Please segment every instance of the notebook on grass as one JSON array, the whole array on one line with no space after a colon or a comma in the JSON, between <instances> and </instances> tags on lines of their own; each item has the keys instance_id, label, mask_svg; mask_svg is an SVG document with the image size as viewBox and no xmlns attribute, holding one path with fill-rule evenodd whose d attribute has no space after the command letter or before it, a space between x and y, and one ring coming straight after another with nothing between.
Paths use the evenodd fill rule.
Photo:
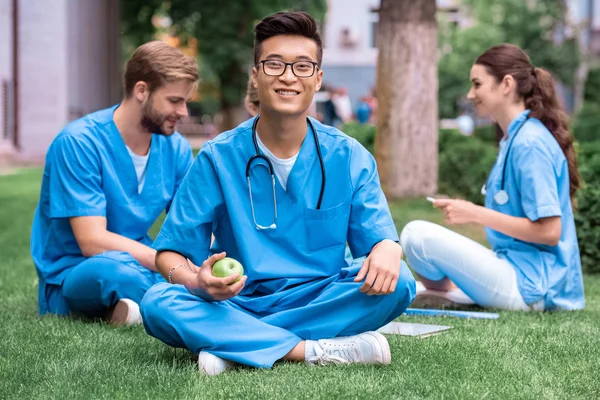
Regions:
<instances>
[{"instance_id":1,"label":"notebook on grass","mask_svg":"<svg viewBox=\"0 0 600 400\"><path fill-rule=\"evenodd\" d=\"M378 332L386 334L394 334L406 336L410 336L423 338L438 334L453 328L450 326L424 324L400 322L392 322L378 329Z\"/></svg>"}]
</instances>

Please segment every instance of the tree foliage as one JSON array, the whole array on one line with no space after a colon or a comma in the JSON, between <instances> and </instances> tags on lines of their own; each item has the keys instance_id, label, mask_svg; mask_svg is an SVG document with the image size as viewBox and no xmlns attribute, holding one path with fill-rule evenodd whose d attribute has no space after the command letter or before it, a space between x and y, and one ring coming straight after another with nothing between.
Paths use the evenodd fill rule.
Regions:
<instances>
[{"instance_id":1,"label":"tree foliage","mask_svg":"<svg viewBox=\"0 0 600 400\"><path fill-rule=\"evenodd\" d=\"M253 28L260 19L272 13L283 10L301 10L309 12L318 21L323 19L327 6L326 0L173 0L166 2L155 0L129 0L121 2L121 9L123 32L137 45L151 39L154 30L149 17L156 13L161 13L171 18L174 32L184 39L192 37L197 40L202 69L201 74L203 79L208 78L214 80L219 89L221 106L225 109L239 105L246 91L249 70L252 64L253 38Z\"/></svg>"},{"instance_id":2,"label":"tree foliage","mask_svg":"<svg viewBox=\"0 0 600 400\"><path fill-rule=\"evenodd\" d=\"M469 88L469 71L477 56L491 46L502 43L512 43L524 49L529 55L534 65L547 69L560 81L568 86L573 84L575 71L579 63L579 54L575 36L570 38L566 18L566 0L538 0L534 1L512 0L461 0L473 21L472 27L460 28L442 18L440 19L439 38L441 57L438 65L440 109L440 118L456 118L458 111L458 99L466 95Z\"/></svg>"}]
</instances>

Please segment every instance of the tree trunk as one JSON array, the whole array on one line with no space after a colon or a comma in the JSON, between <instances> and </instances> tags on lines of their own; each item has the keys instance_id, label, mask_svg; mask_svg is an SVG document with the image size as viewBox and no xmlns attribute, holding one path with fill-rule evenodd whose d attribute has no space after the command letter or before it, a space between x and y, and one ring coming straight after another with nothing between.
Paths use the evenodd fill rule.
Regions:
<instances>
[{"instance_id":1,"label":"tree trunk","mask_svg":"<svg viewBox=\"0 0 600 400\"><path fill-rule=\"evenodd\" d=\"M590 62L592 57L591 40L592 26L589 20L593 19L594 11L594 0L588 0L587 8L588 22L584 29L585 32L588 37L585 41L581 33L577 35L577 42L581 60L575 74L574 97L573 114L577 113L582 106L584 101L585 89L590 67ZM576 27L571 27L575 32L579 32Z\"/></svg>"},{"instance_id":2,"label":"tree trunk","mask_svg":"<svg viewBox=\"0 0 600 400\"><path fill-rule=\"evenodd\" d=\"M376 158L382 186L387 196L391 198L399 198L434 194L437 190L438 168L437 45L436 0L381 0L377 38L379 50L377 72L378 123L375 144Z\"/></svg>"},{"instance_id":3,"label":"tree trunk","mask_svg":"<svg viewBox=\"0 0 600 400\"><path fill-rule=\"evenodd\" d=\"M234 128L249 117L242 100L246 94L248 79L248 72L247 68L239 63L238 60L230 60L227 66L220 70L218 74L220 85L221 97L220 102L223 119L220 125L221 132Z\"/></svg>"},{"instance_id":4,"label":"tree trunk","mask_svg":"<svg viewBox=\"0 0 600 400\"><path fill-rule=\"evenodd\" d=\"M222 132L232 129L236 127L241 123L251 117L243 105L239 105L233 106L229 106L224 106L221 111L223 118L219 126L219 131Z\"/></svg>"},{"instance_id":5,"label":"tree trunk","mask_svg":"<svg viewBox=\"0 0 600 400\"><path fill-rule=\"evenodd\" d=\"M580 64L576 71L575 77L574 94L573 110L573 114L575 114L579 111L583 104L584 100L585 89L585 85L587 81L587 77L589 72L589 61L587 60L588 54L582 54L582 59Z\"/></svg>"}]
</instances>

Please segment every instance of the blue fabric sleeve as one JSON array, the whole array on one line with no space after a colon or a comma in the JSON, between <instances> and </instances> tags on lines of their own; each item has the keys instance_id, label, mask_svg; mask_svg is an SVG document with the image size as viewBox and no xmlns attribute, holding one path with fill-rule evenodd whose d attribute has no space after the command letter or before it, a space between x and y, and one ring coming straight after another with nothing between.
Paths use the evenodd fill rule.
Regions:
<instances>
[{"instance_id":1,"label":"blue fabric sleeve","mask_svg":"<svg viewBox=\"0 0 600 400\"><path fill-rule=\"evenodd\" d=\"M561 216L562 212L560 206L556 173L555 167L549 151L543 148L542 144L534 142L520 146L515 146L513 162L516 180L517 185L521 194L521 205L528 219L534 221L546 217Z\"/></svg>"},{"instance_id":2,"label":"blue fabric sleeve","mask_svg":"<svg viewBox=\"0 0 600 400\"><path fill-rule=\"evenodd\" d=\"M216 172L210 143L206 143L201 150L189 171L185 176L174 198L172 206L156 239L153 246L158 251L170 250L181 254L189 259L196 265L200 265L208 258L213 224L224 216L225 209L224 200L220 183Z\"/></svg>"},{"instance_id":3,"label":"blue fabric sleeve","mask_svg":"<svg viewBox=\"0 0 600 400\"><path fill-rule=\"evenodd\" d=\"M374 245L385 239L398 241L398 234L391 215L387 201L380 184L376 163L372 155L355 140L350 157L350 179L353 190L348 237L348 243L354 258L363 256L370 252Z\"/></svg>"},{"instance_id":4,"label":"blue fabric sleeve","mask_svg":"<svg viewBox=\"0 0 600 400\"><path fill-rule=\"evenodd\" d=\"M185 138L181 138L181 142L179 147L179 151L177 157L177 169L176 173L174 190L174 194L176 194L178 189L191 166L194 160L193 155L192 149L190 143ZM168 213L171 207L172 200L166 205L166 212Z\"/></svg>"},{"instance_id":5,"label":"blue fabric sleeve","mask_svg":"<svg viewBox=\"0 0 600 400\"><path fill-rule=\"evenodd\" d=\"M50 218L64 218L82 216L106 216L106 201L102 186L102 180L100 162L96 149L83 139L68 135L63 135L56 139L51 147L47 162L51 163L49 171L49 186Z\"/></svg>"},{"instance_id":6,"label":"blue fabric sleeve","mask_svg":"<svg viewBox=\"0 0 600 400\"><path fill-rule=\"evenodd\" d=\"M179 158L180 162L178 165L178 171L177 171L175 188L177 189L180 185L183 179L194 162L192 149L190 143L185 139L183 139L180 149L180 153Z\"/></svg>"}]
</instances>

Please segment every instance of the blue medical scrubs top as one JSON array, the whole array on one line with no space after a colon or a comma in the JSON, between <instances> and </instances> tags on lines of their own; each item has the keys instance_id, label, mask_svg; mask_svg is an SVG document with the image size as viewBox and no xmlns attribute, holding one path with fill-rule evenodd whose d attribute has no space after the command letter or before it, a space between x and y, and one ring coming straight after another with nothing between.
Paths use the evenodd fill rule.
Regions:
<instances>
[{"instance_id":1,"label":"blue medical scrubs top","mask_svg":"<svg viewBox=\"0 0 600 400\"><path fill-rule=\"evenodd\" d=\"M246 175L247 162L255 153L251 132L254 119L250 119L233 130L223 133L203 146L175 197L172 208L154 244L156 250L173 250L183 255L199 266L214 252L227 251L227 256L241 261L248 277L246 285L236 302L257 311L275 309L278 304L278 295L304 287L299 285L337 275L348 265L344 258L346 241L355 258L368 254L374 245L384 239L398 241L397 231L392 219L385 196L381 189L375 161L370 153L354 139L333 128L311 119L318 136L326 172L326 183L321 209L316 209L322 178L314 139L309 127L287 182L286 191L275 177L277 212L277 228L272 230L257 230L253 221ZM250 176L256 220L259 225L270 225L274 220L272 179L263 162L255 161L252 165ZM210 250L211 231L215 236L215 242Z\"/></svg>"},{"instance_id":2,"label":"blue medical scrubs top","mask_svg":"<svg viewBox=\"0 0 600 400\"><path fill-rule=\"evenodd\" d=\"M559 244L555 246L530 243L513 238L486 227L487 238L493 249L499 256L508 260L515 268L519 290L527 304L532 304L543 299L545 309L563 309L567 310L580 309L584 307L583 285L579 249L570 197L570 183L567 161L559 145L550 132L537 118L527 118L530 110L526 110L510 123L508 129L508 137L502 146L487 183L486 207L511 216L529 218L532 222L545 217L560 216L562 225L562 231ZM497 204L493 197L501 189L503 165L506 161L507 165L504 187L509 196L509 202L504 205Z\"/></svg>"},{"instance_id":3,"label":"blue medical scrubs top","mask_svg":"<svg viewBox=\"0 0 600 400\"><path fill-rule=\"evenodd\" d=\"M193 161L190 144L178 132L169 137L157 134L152 135L145 183L142 192L138 194L138 181L133 161L113 120L114 107L90 114L67 125L53 141L47 152L40 197L34 218L31 236L31 252L40 280L40 285L48 284L61 285L69 268L85 260L77 243L69 222L69 217L90 216L102 216L107 218L107 230L150 246L152 241L147 232L162 211L168 208L181 181Z\"/></svg>"}]
</instances>

